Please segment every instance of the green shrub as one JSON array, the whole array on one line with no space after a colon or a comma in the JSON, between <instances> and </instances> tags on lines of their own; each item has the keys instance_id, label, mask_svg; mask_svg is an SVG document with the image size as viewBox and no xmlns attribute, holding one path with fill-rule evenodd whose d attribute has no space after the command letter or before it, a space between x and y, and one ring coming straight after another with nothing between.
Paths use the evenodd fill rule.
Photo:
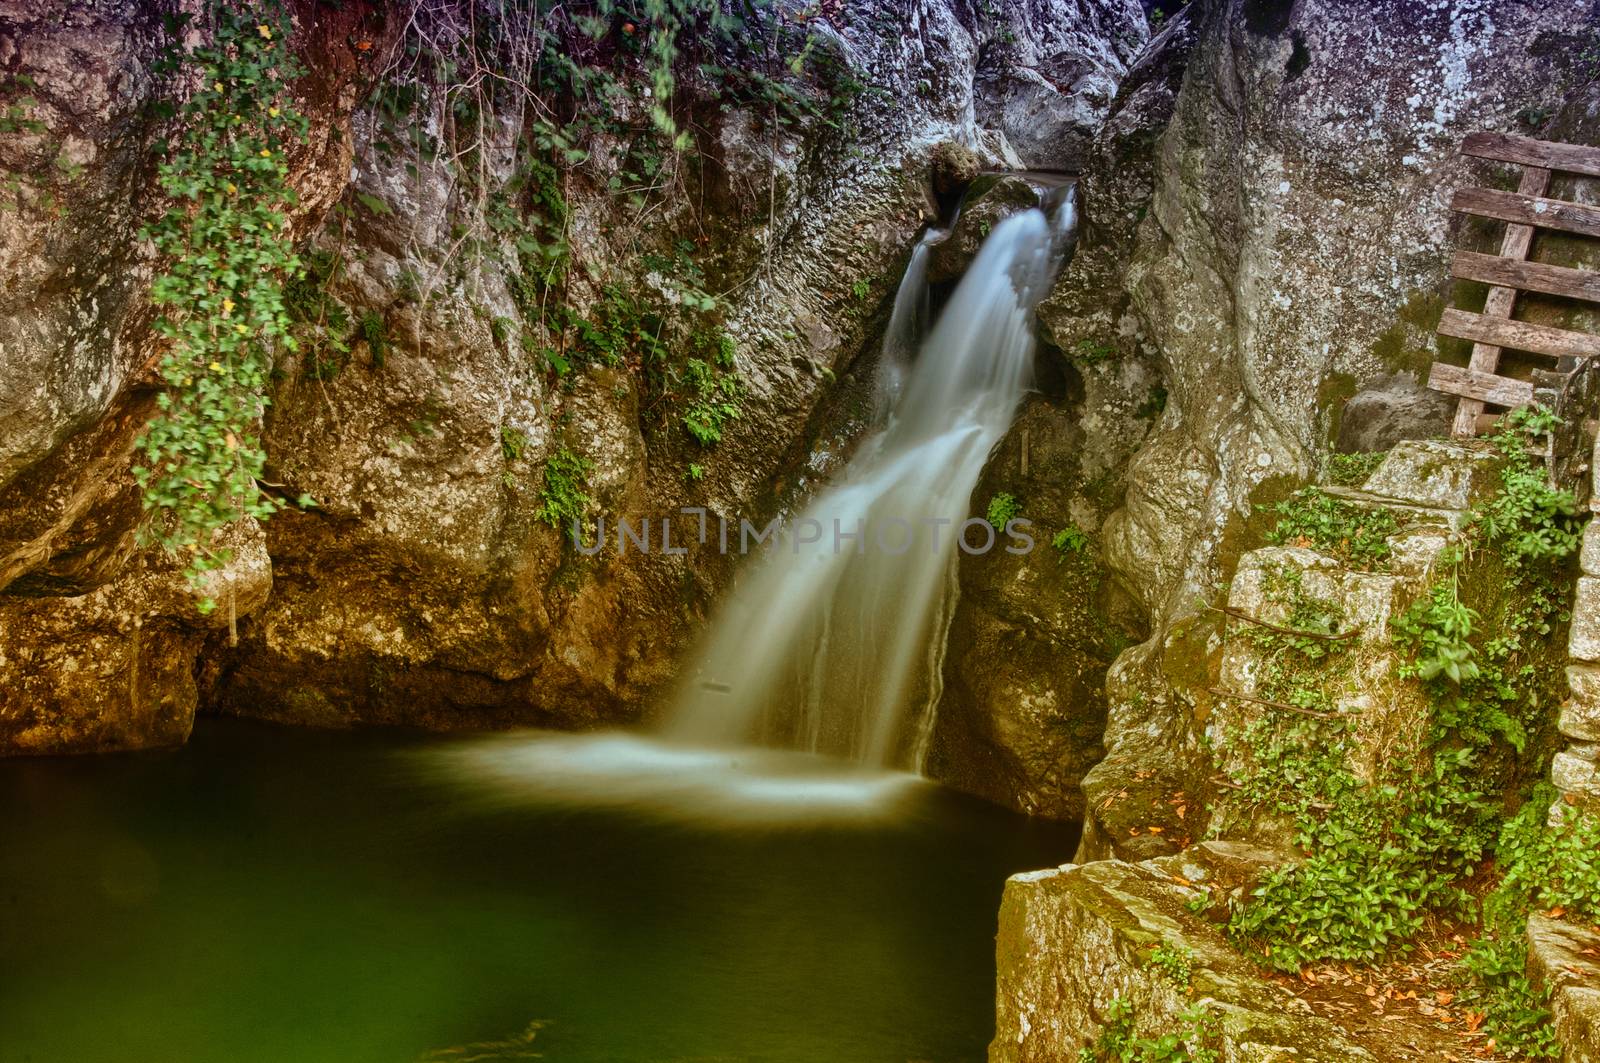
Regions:
<instances>
[{"instance_id":1,"label":"green shrub","mask_svg":"<svg viewBox=\"0 0 1600 1063\"><path fill-rule=\"evenodd\" d=\"M1386 538L1398 531L1398 523L1393 513L1385 509L1367 510L1337 498L1315 487L1307 487L1298 491L1290 498L1262 508L1279 516L1278 523L1267 539L1274 545L1305 543L1358 569L1371 570L1382 567L1391 552Z\"/></svg>"},{"instance_id":2,"label":"green shrub","mask_svg":"<svg viewBox=\"0 0 1600 1063\"><path fill-rule=\"evenodd\" d=\"M1162 943L1153 950L1149 958L1149 965L1160 971L1165 978L1181 989L1189 991L1195 954L1192 950L1180 943L1172 944Z\"/></svg>"},{"instance_id":3,"label":"green shrub","mask_svg":"<svg viewBox=\"0 0 1600 1063\"><path fill-rule=\"evenodd\" d=\"M986 521L998 532L1003 532L1007 524L1019 516L1022 509L1021 502L1009 493L996 493L989 501L986 513Z\"/></svg>"},{"instance_id":4,"label":"green shrub","mask_svg":"<svg viewBox=\"0 0 1600 1063\"><path fill-rule=\"evenodd\" d=\"M1336 453L1328 455L1328 464L1327 477L1330 483L1341 486L1357 487L1364 484L1387 456L1387 451L1344 454Z\"/></svg>"},{"instance_id":5,"label":"green shrub","mask_svg":"<svg viewBox=\"0 0 1600 1063\"><path fill-rule=\"evenodd\" d=\"M586 491L593 463L564 446L546 458L543 481L539 497L539 519L574 539L574 527L584 516L594 501Z\"/></svg>"},{"instance_id":6,"label":"green shrub","mask_svg":"<svg viewBox=\"0 0 1600 1063\"><path fill-rule=\"evenodd\" d=\"M1076 1063L1221 1063L1216 1018L1205 1005L1197 1005L1179 1016L1179 1028L1159 1036L1147 1038L1135 1037L1132 1007L1124 1000L1116 997L1107 1008L1106 1024L1093 1044L1080 1050Z\"/></svg>"},{"instance_id":7,"label":"green shrub","mask_svg":"<svg viewBox=\"0 0 1600 1063\"><path fill-rule=\"evenodd\" d=\"M1064 557L1070 554L1080 554L1087 550L1090 544L1090 539L1088 535L1074 524L1069 524L1059 530L1052 536L1051 545L1060 554Z\"/></svg>"}]
</instances>

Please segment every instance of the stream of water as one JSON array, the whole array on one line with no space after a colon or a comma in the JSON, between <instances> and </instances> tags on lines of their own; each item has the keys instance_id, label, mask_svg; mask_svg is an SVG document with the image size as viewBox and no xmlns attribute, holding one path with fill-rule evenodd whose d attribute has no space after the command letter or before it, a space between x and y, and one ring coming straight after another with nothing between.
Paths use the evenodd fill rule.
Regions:
<instances>
[{"instance_id":1,"label":"stream of water","mask_svg":"<svg viewBox=\"0 0 1600 1063\"><path fill-rule=\"evenodd\" d=\"M751 742L836 755L866 764L920 770L938 697L944 640L955 599L957 539L971 515L972 491L993 447L1009 427L1031 379L1035 305L1048 291L1076 232L1075 200L1069 187L1049 216L1038 210L1021 211L995 226L912 361L907 361L925 293L929 239L918 245L898 294L880 365L879 384L886 415L884 427L862 444L846 468L789 523L796 533L754 564L724 601L690 667L669 723L670 734L685 741L723 746ZM966 540L980 548L989 527L980 521L979 535ZM991 535L989 549L1003 548Z\"/></svg>"}]
</instances>

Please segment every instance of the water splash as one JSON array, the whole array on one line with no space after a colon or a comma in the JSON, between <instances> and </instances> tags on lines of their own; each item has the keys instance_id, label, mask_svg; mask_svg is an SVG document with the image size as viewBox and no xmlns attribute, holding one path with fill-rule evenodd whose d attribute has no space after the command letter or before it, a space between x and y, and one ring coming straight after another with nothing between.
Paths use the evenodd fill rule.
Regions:
<instances>
[{"instance_id":1,"label":"water splash","mask_svg":"<svg viewBox=\"0 0 1600 1063\"><path fill-rule=\"evenodd\" d=\"M611 809L654 818L730 828L768 828L873 822L895 817L925 780L910 774L884 771L803 752L754 748L722 749L684 746L624 732L605 732L582 735L525 731L475 737L408 755L447 781L471 780L478 803L485 807Z\"/></svg>"},{"instance_id":2,"label":"water splash","mask_svg":"<svg viewBox=\"0 0 1600 1063\"><path fill-rule=\"evenodd\" d=\"M1009 427L1029 383L1034 342L1032 309L1047 294L1076 228L1075 203L1069 188L1050 218L1034 209L1000 222L983 245L917 356L901 374L887 373L887 420L831 485L819 493L790 527L813 521L826 530L815 543L791 535L748 571L722 606L666 720L668 736L700 744L729 745L753 741L845 757L867 764L920 769L938 688L946 630L954 606L955 531L968 516L972 490L992 449ZM897 301L883 360L898 362L925 291L926 254L932 241L926 236L915 252ZM865 526L868 534L858 541L839 536Z\"/></svg>"}]
</instances>

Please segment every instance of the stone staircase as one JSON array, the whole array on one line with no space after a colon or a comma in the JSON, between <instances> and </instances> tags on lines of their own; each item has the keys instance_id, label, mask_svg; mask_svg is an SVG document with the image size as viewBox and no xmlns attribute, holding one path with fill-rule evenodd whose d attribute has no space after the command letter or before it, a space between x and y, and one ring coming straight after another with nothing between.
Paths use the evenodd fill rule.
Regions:
<instances>
[{"instance_id":1,"label":"stone staircase","mask_svg":"<svg viewBox=\"0 0 1600 1063\"><path fill-rule=\"evenodd\" d=\"M990 1051L990 1063L1039 1063L1072 1059L1107 1023L1115 999L1131 1007L1136 1033L1148 1037L1182 1028L1184 1011L1203 1003L1217 1019L1224 1060L1369 1061L1436 1059L1436 1049L1367 1027L1358 1034L1314 1013L1308 1004L1238 953L1205 914L1240 896L1263 871L1294 860L1289 824L1264 817L1224 782L1208 795L1212 839L1172 855L1137 861L1104 859L1015 876L1006 885L1000 923L997 1034ZM1211 666L1204 677L1179 676L1168 652L1164 679L1178 701L1186 702L1225 775L1240 757L1228 752L1228 739L1270 710L1261 688L1268 663L1258 640L1243 635L1251 627L1290 627L1290 606L1276 590L1288 575L1305 596L1337 604L1340 633L1360 644L1343 673L1329 676L1325 694L1354 721L1350 769L1360 778L1371 778L1378 763L1401 755L1426 732L1428 705L1413 682L1402 680L1390 635L1390 621L1427 590L1443 551L1496 481L1493 449L1480 442L1427 441L1399 443L1359 489L1326 487L1325 492L1362 509L1386 509L1400 517L1385 571L1359 571L1304 545L1268 546L1243 554L1229 589L1223 625L1209 640ZM1595 752L1600 741L1600 529L1597 525L1586 538L1578 609L1593 611L1573 620L1573 700L1562 712L1562 729L1575 743L1557 758L1557 783L1579 802L1600 798ZM1567 1063L1593 1063L1600 989L1568 973L1572 957L1581 954L1583 930L1545 920L1529 925L1536 969L1550 976ZM1188 987L1177 985L1152 957L1161 946L1185 948L1193 955Z\"/></svg>"}]
</instances>

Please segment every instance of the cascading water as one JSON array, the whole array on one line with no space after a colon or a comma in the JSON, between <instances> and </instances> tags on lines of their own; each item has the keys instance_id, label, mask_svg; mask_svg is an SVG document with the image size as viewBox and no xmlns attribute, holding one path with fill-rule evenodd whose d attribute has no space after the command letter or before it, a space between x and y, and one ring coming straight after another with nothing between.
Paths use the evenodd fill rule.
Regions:
<instances>
[{"instance_id":1,"label":"cascading water","mask_svg":"<svg viewBox=\"0 0 1600 1063\"><path fill-rule=\"evenodd\" d=\"M1034 342L1031 313L1054 279L1076 230L1075 202L1070 187L1049 218L1038 209L1019 213L995 226L913 362L906 348L925 294L925 260L933 235L918 244L897 300L879 377L887 420L832 484L819 493L724 603L668 718L668 734L688 742L724 745L755 741L847 757L870 765L920 768L938 688L946 630L955 595L956 535L969 515L970 496L990 451L1009 427L1029 383ZM973 549L983 546L984 534L969 539Z\"/></svg>"}]
</instances>

